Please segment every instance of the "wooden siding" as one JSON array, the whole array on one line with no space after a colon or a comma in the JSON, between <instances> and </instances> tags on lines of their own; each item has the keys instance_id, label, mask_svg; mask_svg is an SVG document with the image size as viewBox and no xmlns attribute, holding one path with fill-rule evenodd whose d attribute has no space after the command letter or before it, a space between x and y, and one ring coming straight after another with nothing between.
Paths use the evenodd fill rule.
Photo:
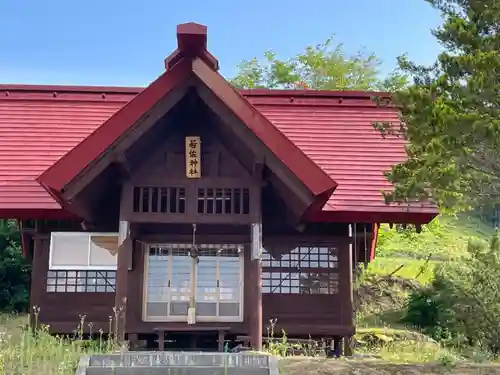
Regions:
<instances>
[{"instance_id":1,"label":"wooden siding","mask_svg":"<svg viewBox=\"0 0 500 375\"><path fill-rule=\"evenodd\" d=\"M353 333L352 309L347 296L350 291L348 272L344 265L348 252L348 242L337 237L330 237L330 243L339 246L339 270L340 274L339 293L331 295L263 294L263 327L265 335L271 320L276 319L276 330L286 329L287 334L296 336L347 335ZM84 330L90 330L88 323L92 322L94 331L100 328L107 332L115 301L115 293L46 293L46 276L48 271L49 237L43 233L35 242L35 251L32 288L32 304L40 307L39 322L45 324L49 324L53 332L71 333L76 329L82 316L86 316ZM191 236L169 233L164 227L160 235L138 234L134 245L131 268L128 272L127 285L128 289L126 331L130 333L153 333L158 327L170 331L183 331L187 323L147 322L142 321L142 313L144 282L143 272L144 268L144 249L141 242L154 240L175 243L188 241ZM214 234L206 233L199 236L199 243L217 243L221 242L241 243L245 245L244 252L245 265L244 272L244 321L240 323L197 323L196 327L228 327L231 333L247 335L249 331L249 320L252 310L249 299L257 281L252 279L250 268L249 234L230 234L223 238L218 232L223 232L222 228L214 229ZM292 243L295 239L267 236L265 243ZM313 245L318 244L318 236L302 235L299 243ZM325 244L324 238L321 244Z\"/></svg>"},{"instance_id":2,"label":"wooden siding","mask_svg":"<svg viewBox=\"0 0 500 375\"><path fill-rule=\"evenodd\" d=\"M130 149L125 157L131 165L130 173L123 189L120 214L122 220L146 223L230 223L250 224L260 210L259 193L260 176L257 180L251 171L245 168L238 159L225 148L218 138L218 133L214 121L201 110L190 114L186 119L186 107L187 103L183 102L179 109L172 110L162 122L163 129L151 129L156 138L165 139L154 147L151 139L146 155L145 146L138 144ZM188 178L186 174L185 137L195 135L201 138L201 154L199 160L201 167L201 178ZM253 160L246 162L253 167ZM161 133L168 130L168 135ZM136 155L141 153L142 159ZM146 133L145 140L150 136Z\"/></svg>"},{"instance_id":3,"label":"wooden siding","mask_svg":"<svg viewBox=\"0 0 500 375\"><path fill-rule=\"evenodd\" d=\"M115 299L115 293L107 292L47 292L47 274L49 270L49 247L50 241L48 235L42 235L35 239L35 246L32 276L31 295L31 300L32 312L34 308L39 309L38 318L39 323L50 325L51 332L64 333L71 333L78 329L79 324L83 321L84 323L83 329L87 332L91 330L95 332L101 328L105 331L109 331L110 319L114 315L113 310Z\"/></svg>"}]
</instances>

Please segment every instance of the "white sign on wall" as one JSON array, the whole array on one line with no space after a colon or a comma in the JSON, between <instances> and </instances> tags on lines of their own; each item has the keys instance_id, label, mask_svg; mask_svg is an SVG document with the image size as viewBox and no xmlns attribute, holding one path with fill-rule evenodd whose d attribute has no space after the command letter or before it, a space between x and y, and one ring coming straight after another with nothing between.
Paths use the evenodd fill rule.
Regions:
<instances>
[{"instance_id":1,"label":"white sign on wall","mask_svg":"<svg viewBox=\"0 0 500 375\"><path fill-rule=\"evenodd\" d=\"M251 236L252 240L251 247L251 256L252 260L259 259L261 259L262 253L262 224L260 223L253 223L251 226Z\"/></svg>"}]
</instances>

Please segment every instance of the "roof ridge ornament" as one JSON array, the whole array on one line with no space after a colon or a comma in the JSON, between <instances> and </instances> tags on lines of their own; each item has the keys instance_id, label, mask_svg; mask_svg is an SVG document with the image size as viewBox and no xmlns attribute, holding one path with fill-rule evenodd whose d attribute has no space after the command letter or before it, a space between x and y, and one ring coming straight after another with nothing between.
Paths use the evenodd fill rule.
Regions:
<instances>
[{"instance_id":1,"label":"roof ridge ornament","mask_svg":"<svg viewBox=\"0 0 500 375\"><path fill-rule=\"evenodd\" d=\"M176 64L185 58L192 59L199 58L203 60L209 67L215 71L219 69L218 61L207 49L207 26L192 22L177 25L177 49L168 56L165 60L165 68L167 71L172 69Z\"/></svg>"}]
</instances>

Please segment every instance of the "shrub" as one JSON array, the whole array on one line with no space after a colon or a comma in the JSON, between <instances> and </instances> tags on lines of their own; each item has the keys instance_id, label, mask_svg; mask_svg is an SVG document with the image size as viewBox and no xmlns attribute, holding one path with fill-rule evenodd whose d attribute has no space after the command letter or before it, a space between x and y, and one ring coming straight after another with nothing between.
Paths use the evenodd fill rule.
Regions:
<instances>
[{"instance_id":1,"label":"shrub","mask_svg":"<svg viewBox=\"0 0 500 375\"><path fill-rule=\"evenodd\" d=\"M0 311L13 312L18 312L27 311L29 296L29 287L30 277L29 266L22 254L20 243L20 235L15 221L0 221Z\"/></svg>"},{"instance_id":2,"label":"shrub","mask_svg":"<svg viewBox=\"0 0 500 375\"><path fill-rule=\"evenodd\" d=\"M470 240L466 259L461 261L449 262L440 267L436 268L434 281L429 287L413 293L410 298L404 320L409 323L419 327L432 336L438 339L445 340L453 339L456 344L466 343L469 347L478 346L486 348L492 353L496 355L500 354L500 329L498 325L500 318L500 306L498 302L500 298L500 235L496 232L492 237L490 243L478 240Z\"/></svg>"},{"instance_id":3,"label":"shrub","mask_svg":"<svg viewBox=\"0 0 500 375\"><path fill-rule=\"evenodd\" d=\"M431 286L417 290L410 295L405 313L402 319L403 322L419 328L427 335L438 341L447 341L453 338L453 333L448 330L447 316L448 314L446 304L444 304L439 293L436 293L437 284L435 281Z\"/></svg>"}]
</instances>

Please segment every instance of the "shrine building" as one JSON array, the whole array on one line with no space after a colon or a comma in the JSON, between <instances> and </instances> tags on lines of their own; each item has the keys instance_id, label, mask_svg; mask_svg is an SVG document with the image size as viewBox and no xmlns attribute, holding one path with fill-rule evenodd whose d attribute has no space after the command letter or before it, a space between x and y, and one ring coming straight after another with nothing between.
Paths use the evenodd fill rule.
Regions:
<instances>
[{"instance_id":1,"label":"shrine building","mask_svg":"<svg viewBox=\"0 0 500 375\"><path fill-rule=\"evenodd\" d=\"M380 191L392 188L383 173L405 159L405 142L394 137L383 138L372 124L377 121L398 121L398 112L393 106L376 106L373 96L389 99L388 93L269 89L237 90L218 73L219 62L207 49L207 27L190 23L177 26L177 49L168 56L158 78L145 88L15 85L0 85L0 218L17 220L21 231L23 252L32 266L30 304L38 313L40 323L48 324L52 333L72 333L83 315L85 330L110 332L110 318L117 331L132 347L142 340L157 348L222 348L247 339L252 348L260 349L271 321L278 336L283 329L289 337L340 340L356 333L353 311L353 271L356 264L371 262L376 254L377 233L380 223L426 224L438 214L436 207L426 203L386 204Z\"/></svg>"}]
</instances>

